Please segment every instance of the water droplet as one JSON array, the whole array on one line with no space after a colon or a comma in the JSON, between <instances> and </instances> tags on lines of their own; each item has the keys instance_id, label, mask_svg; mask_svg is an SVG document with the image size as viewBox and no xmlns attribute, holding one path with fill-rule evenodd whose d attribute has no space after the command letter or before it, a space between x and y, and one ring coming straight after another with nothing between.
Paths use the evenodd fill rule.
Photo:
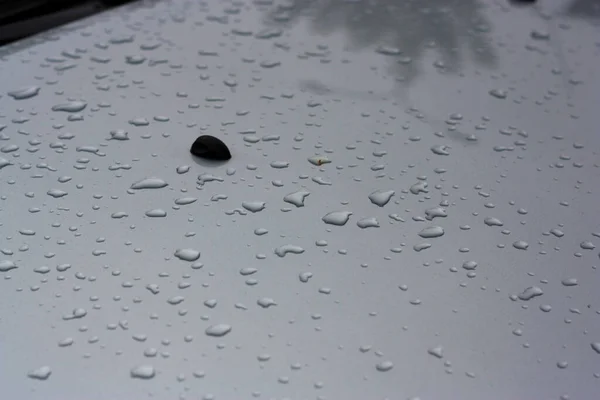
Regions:
<instances>
[{"instance_id":1,"label":"water droplet","mask_svg":"<svg viewBox=\"0 0 600 400\"><path fill-rule=\"evenodd\" d=\"M155 374L155 370L153 366L151 365L143 364L145 365L140 365L132 368L130 371L130 375L132 378L141 379L150 379L154 378Z\"/></svg>"},{"instance_id":2,"label":"water droplet","mask_svg":"<svg viewBox=\"0 0 600 400\"><path fill-rule=\"evenodd\" d=\"M390 46L378 46L375 51L380 54L390 56L397 56L401 54L402 52L399 48Z\"/></svg>"},{"instance_id":3,"label":"water droplet","mask_svg":"<svg viewBox=\"0 0 600 400\"><path fill-rule=\"evenodd\" d=\"M66 337L68 338L63 339L58 342L58 346L61 347L66 347L70 346L74 343L74 339L70 337Z\"/></svg>"},{"instance_id":4,"label":"water droplet","mask_svg":"<svg viewBox=\"0 0 600 400\"><path fill-rule=\"evenodd\" d=\"M143 63L146 59L147 58L141 55L127 55L126 58L126 63L132 65L138 65Z\"/></svg>"},{"instance_id":5,"label":"water droplet","mask_svg":"<svg viewBox=\"0 0 600 400\"><path fill-rule=\"evenodd\" d=\"M527 250L529 246L530 245L526 242L521 240L517 241L516 240L513 244L513 247L520 250Z\"/></svg>"},{"instance_id":6,"label":"water droplet","mask_svg":"<svg viewBox=\"0 0 600 400\"><path fill-rule=\"evenodd\" d=\"M299 280L304 283L306 283L308 282L311 277L312 279L313 274L310 272L303 272L299 274Z\"/></svg>"},{"instance_id":7,"label":"water droplet","mask_svg":"<svg viewBox=\"0 0 600 400\"><path fill-rule=\"evenodd\" d=\"M304 190L300 190L295 192L294 192L287 195L283 198L284 201L291 204L295 205L297 207L303 207L305 198L310 195L310 192Z\"/></svg>"},{"instance_id":8,"label":"water droplet","mask_svg":"<svg viewBox=\"0 0 600 400\"><path fill-rule=\"evenodd\" d=\"M268 308L272 306L276 306L277 304L272 298L264 297L259 299L258 298L257 303L258 305L263 308Z\"/></svg>"},{"instance_id":9,"label":"water droplet","mask_svg":"<svg viewBox=\"0 0 600 400\"><path fill-rule=\"evenodd\" d=\"M270 165L271 167L277 169L284 169L289 167L290 163L286 161L274 161L270 163Z\"/></svg>"},{"instance_id":10,"label":"water droplet","mask_svg":"<svg viewBox=\"0 0 600 400\"><path fill-rule=\"evenodd\" d=\"M437 155L441 155L446 156L451 154L446 150L449 148L447 145L443 145L441 144L439 145L435 145L430 148L433 153Z\"/></svg>"},{"instance_id":11,"label":"water droplet","mask_svg":"<svg viewBox=\"0 0 600 400\"><path fill-rule=\"evenodd\" d=\"M418 235L423 238L436 238L441 236L444 235L444 231L442 227L438 226L430 226L421 230Z\"/></svg>"},{"instance_id":12,"label":"water droplet","mask_svg":"<svg viewBox=\"0 0 600 400\"><path fill-rule=\"evenodd\" d=\"M161 209L154 209L152 210L146 211L145 215L149 217L154 217L152 218L161 217L166 217L167 214L165 210Z\"/></svg>"},{"instance_id":13,"label":"water droplet","mask_svg":"<svg viewBox=\"0 0 600 400\"><path fill-rule=\"evenodd\" d=\"M378 190L376 191L371 193L368 197L371 202L376 205L380 207L383 207L390 201L391 197L395 195L395 191L391 190Z\"/></svg>"},{"instance_id":14,"label":"water droplet","mask_svg":"<svg viewBox=\"0 0 600 400\"><path fill-rule=\"evenodd\" d=\"M254 234L258 236L260 236L264 235L268 233L268 230L264 228L258 228L254 230Z\"/></svg>"},{"instance_id":15,"label":"water droplet","mask_svg":"<svg viewBox=\"0 0 600 400\"><path fill-rule=\"evenodd\" d=\"M379 228L380 226L379 222L378 221L375 217L366 217L368 218L359 219L361 220L357 221L357 226L361 228L361 229L372 228Z\"/></svg>"},{"instance_id":16,"label":"water droplet","mask_svg":"<svg viewBox=\"0 0 600 400\"><path fill-rule=\"evenodd\" d=\"M198 260L200 257L200 252L196 250L189 248L186 248L182 249L177 249L174 254L176 257L182 260L191 262L194 261Z\"/></svg>"},{"instance_id":17,"label":"water droplet","mask_svg":"<svg viewBox=\"0 0 600 400\"><path fill-rule=\"evenodd\" d=\"M530 34L530 37L535 40L547 40L550 38L550 34L548 32L537 30L532 30Z\"/></svg>"},{"instance_id":18,"label":"water droplet","mask_svg":"<svg viewBox=\"0 0 600 400\"><path fill-rule=\"evenodd\" d=\"M167 299L167 303L171 305L177 305L182 303L185 299L183 296L174 296Z\"/></svg>"},{"instance_id":19,"label":"water droplet","mask_svg":"<svg viewBox=\"0 0 600 400\"><path fill-rule=\"evenodd\" d=\"M149 125L149 121L147 119L140 117L136 118L135 118L128 121L129 123L130 124L137 127L147 126Z\"/></svg>"},{"instance_id":20,"label":"water droplet","mask_svg":"<svg viewBox=\"0 0 600 400\"><path fill-rule=\"evenodd\" d=\"M322 221L326 223L331 225L342 226L346 224L353 212L345 211L335 211L329 213L322 217Z\"/></svg>"},{"instance_id":21,"label":"water droplet","mask_svg":"<svg viewBox=\"0 0 600 400\"><path fill-rule=\"evenodd\" d=\"M251 201L249 202L242 202L242 207L247 210L253 213L259 212L265 209L266 205L266 203L265 202L257 201Z\"/></svg>"},{"instance_id":22,"label":"water droplet","mask_svg":"<svg viewBox=\"0 0 600 400\"><path fill-rule=\"evenodd\" d=\"M554 228L550 230L550 233L556 237L560 237L559 238L564 236L564 232L561 230Z\"/></svg>"},{"instance_id":23,"label":"water droplet","mask_svg":"<svg viewBox=\"0 0 600 400\"><path fill-rule=\"evenodd\" d=\"M39 93L40 89L40 87L34 86L29 86L12 91L8 92L9 96L16 100L22 100L30 98L35 96Z\"/></svg>"},{"instance_id":24,"label":"water droplet","mask_svg":"<svg viewBox=\"0 0 600 400\"><path fill-rule=\"evenodd\" d=\"M184 174L186 173L190 170L190 166L188 165L184 165L182 166L178 166L176 170L177 173L180 174Z\"/></svg>"},{"instance_id":25,"label":"water droplet","mask_svg":"<svg viewBox=\"0 0 600 400\"><path fill-rule=\"evenodd\" d=\"M503 222L500 220L496 218L492 217L487 217L489 218L485 218L484 223L488 226L503 226Z\"/></svg>"},{"instance_id":26,"label":"water droplet","mask_svg":"<svg viewBox=\"0 0 600 400\"><path fill-rule=\"evenodd\" d=\"M233 328L229 325L225 324L217 324L209 327L205 330L205 334L208 336L217 337L222 337L229 333L232 329Z\"/></svg>"},{"instance_id":27,"label":"water droplet","mask_svg":"<svg viewBox=\"0 0 600 400\"><path fill-rule=\"evenodd\" d=\"M591 345L592 349L597 353L600 354L600 342L592 342Z\"/></svg>"},{"instance_id":28,"label":"water droplet","mask_svg":"<svg viewBox=\"0 0 600 400\"><path fill-rule=\"evenodd\" d=\"M72 310L71 314L66 314L62 316L63 320L67 320L78 319L85 317L87 315L87 311L85 309L81 308L76 308Z\"/></svg>"},{"instance_id":29,"label":"water droplet","mask_svg":"<svg viewBox=\"0 0 600 400\"><path fill-rule=\"evenodd\" d=\"M166 187L169 184L163 180L159 178L146 178L132 184L130 188L135 190L148 189L157 189Z\"/></svg>"},{"instance_id":30,"label":"water droplet","mask_svg":"<svg viewBox=\"0 0 600 400\"><path fill-rule=\"evenodd\" d=\"M443 347L441 346L437 346L428 349L428 354L429 354L438 358L443 358Z\"/></svg>"},{"instance_id":31,"label":"water droplet","mask_svg":"<svg viewBox=\"0 0 600 400\"><path fill-rule=\"evenodd\" d=\"M3 260L1 261L0 262L0 272L7 272L14 269L18 268L16 264L13 261L9 260Z\"/></svg>"},{"instance_id":32,"label":"water droplet","mask_svg":"<svg viewBox=\"0 0 600 400\"><path fill-rule=\"evenodd\" d=\"M294 245L288 244L275 248L274 253L280 257L284 257L285 255L289 253L296 254L301 254L305 251L302 247Z\"/></svg>"},{"instance_id":33,"label":"water droplet","mask_svg":"<svg viewBox=\"0 0 600 400\"><path fill-rule=\"evenodd\" d=\"M79 112L86 108L87 104L86 102L80 101L73 101L66 103L58 104L52 107L52 111L59 111L72 113Z\"/></svg>"},{"instance_id":34,"label":"water droplet","mask_svg":"<svg viewBox=\"0 0 600 400\"><path fill-rule=\"evenodd\" d=\"M447 217L447 214L445 209L441 207L436 207L425 210L426 219L431 221L432 220L437 217L441 217L443 218Z\"/></svg>"},{"instance_id":35,"label":"water droplet","mask_svg":"<svg viewBox=\"0 0 600 400\"><path fill-rule=\"evenodd\" d=\"M473 261L465 261L462 266L463 269L471 271L476 269L478 265L477 262Z\"/></svg>"},{"instance_id":36,"label":"water droplet","mask_svg":"<svg viewBox=\"0 0 600 400\"><path fill-rule=\"evenodd\" d=\"M312 178L312 181L320 185L328 186L332 185L332 183L324 178L322 177L317 176Z\"/></svg>"},{"instance_id":37,"label":"water droplet","mask_svg":"<svg viewBox=\"0 0 600 400\"><path fill-rule=\"evenodd\" d=\"M318 155L316 156L315 156L308 158L308 161L312 164L316 166L320 166L326 164L331 163L331 162L327 157Z\"/></svg>"},{"instance_id":38,"label":"water droplet","mask_svg":"<svg viewBox=\"0 0 600 400\"><path fill-rule=\"evenodd\" d=\"M419 252L428 249L432 246L430 243L421 243L419 244L415 244L413 247L413 249L417 252Z\"/></svg>"},{"instance_id":39,"label":"water droplet","mask_svg":"<svg viewBox=\"0 0 600 400\"><path fill-rule=\"evenodd\" d=\"M575 278L566 278L562 280L561 284L568 287L571 286L577 286L578 284L578 280Z\"/></svg>"},{"instance_id":40,"label":"water droplet","mask_svg":"<svg viewBox=\"0 0 600 400\"><path fill-rule=\"evenodd\" d=\"M7 166L14 165L11 162L3 158L0 158L0 170Z\"/></svg>"},{"instance_id":41,"label":"water droplet","mask_svg":"<svg viewBox=\"0 0 600 400\"><path fill-rule=\"evenodd\" d=\"M416 195L420 193L428 193L427 186L428 188L428 183L425 181L421 181L412 185L409 189L411 193Z\"/></svg>"},{"instance_id":42,"label":"water droplet","mask_svg":"<svg viewBox=\"0 0 600 400\"><path fill-rule=\"evenodd\" d=\"M500 99L504 99L507 97L507 93L505 90L499 89L493 89L489 91L489 94L494 97Z\"/></svg>"},{"instance_id":43,"label":"water droplet","mask_svg":"<svg viewBox=\"0 0 600 400\"><path fill-rule=\"evenodd\" d=\"M540 288L536 286L533 286L526 288L523 292L518 295L518 298L525 301L531 300L532 298L540 296L544 294L544 293L541 288Z\"/></svg>"},{"instance_id":44,"label":"water droplet","mask_svg":"<svg viewBox=\"0 0 600 400\"><path fill-rule=\"evenodd\" d=\"M178 198L173 202L177 205L188 205L193 203L197 201L197 198L193 197L186 197L182 198Z\"/></svg>"},{"instance_id":45,"label":"water droplet","mask_svg":"<svg viewBox=\"0 0 600 400\"><path fill-rule=\"evenodd\" d=\"M27 373L27 376L32 379L41 380L45 380L49 378L52 373L51 367L47 366L42 366L42 367L32 370Z\"/></svg>"},{"instance_id":46,"label":"water droplet","mask_svg":"<svg viewBox=\"0 0 600 400\"><path fill-rule=\"evenodd\" d=\"M129 140L128 133L127 131L120 129L116 130L114 130L110 132L111 138L112 140L116 140L123 141Z\"/></svg>"},{"instance_id":47,"label":"water droplet","mask_svg":"<svg viewBox=\"0 0 600 400\"><path fill-rule=\"evenodd\" d=\"M383 361L377 364L376 365L376 370L382 372L386 372L391 370L394 366L394 364L390 361Z\"/></svg>"},{"instance_id":48,"label":"water droplet","mask_svg":"<svg viewBox=\"0 0 600 400\"><path fill-rule=\"evenodd\" d=\"M47 194L50 196L56 198L60 198L66 196L68 193L64 191L57 189L52 189L47 192Z\"/></svg>"}]
</instances>

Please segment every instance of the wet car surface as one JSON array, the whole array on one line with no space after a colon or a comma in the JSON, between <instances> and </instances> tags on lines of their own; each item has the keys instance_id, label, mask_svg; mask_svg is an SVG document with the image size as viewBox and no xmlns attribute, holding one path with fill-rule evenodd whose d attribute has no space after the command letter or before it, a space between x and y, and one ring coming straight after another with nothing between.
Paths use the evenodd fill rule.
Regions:
<instances>
[{"instance_id":1,"label":"wet car surface","mask_svg":"<svg viewBox=\"0 0 600 400\"><path fill-rule=\"evenodd\" d=\"M176 1L136 3L0 48L0 376L3 398L38 399L524 399L594 399L600 391L600 298L598 269L600 161L597 111L600 103L598 3L593 1L548 1L521 8L504 1L248 1ZM193 157L190 147L201 134L220 138L232 154L226 162Z\"/></svg>"}]
</instances>

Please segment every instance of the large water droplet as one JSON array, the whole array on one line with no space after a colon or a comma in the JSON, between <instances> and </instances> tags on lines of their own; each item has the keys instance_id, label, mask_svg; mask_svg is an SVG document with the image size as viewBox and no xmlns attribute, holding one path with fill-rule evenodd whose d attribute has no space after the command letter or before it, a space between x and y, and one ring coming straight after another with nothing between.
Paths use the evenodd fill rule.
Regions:
<instances>
[{"instance_id":1,"label":"large water droplet","mask_svg":"<svg viewBox=\"0 0 600 400\"><path fill-rule=\"evenodd\" d=\"M242 202L242 207L245 209L254 213L259 212L265 209L266 205L266 203L265 202L257 201L250 201L248 202Z\"/></svg>"},{"instance_id":2,"label":"large water droplet","mask_svg":"<svg viewBox=\"0 0 600 400\"><path fill-rule=\"evenodd\" d=\"M140 366L133 367L130 371L130 375L132 378L141 379L152 379L155 375L155 370L153 366L151 365L138 365Z\"/></svg>"},{"instance_id":3,"label":"large water droplet","mask_svg":"<svg viewBox=\"0 0 600 400\"><path fill-rule=\"evenodd\" d=\"M288 244L275 248L274 253L280 257L284 257L285 255L289 253L294 254L301 254L305 251L302 247L294 245Z\"/></svg>"},{"instance_id":4,"label":"large water droplet","mask_svg":"<svg viewBox=\"0 0 600 400\"><path fill-rule=\"evenodd\" d=\"M40 89L40 87L34 86L29 86L12 91L8 92L8 95L16 100L22 100L30 98L35 96L39 93Z\"/></svg>"},{"instance_id":5,"label":"large water droplet","mask_svg":"<svg viewBox=\"0 0 600 400\"><path fill-rule=\"evenodd\" d=\"M370 201L374 204L380 206L378 207L383 207L390 201L391 197L395 195L395 191L391 190L378 190L376 191L371 193L368 197Z\"/></svg>"},{"instance_id":6,"label":"large water droplet","mask_svg":"<svg viewBox=\"0 0 600 400\"><path fill-rule=\"evenodd\" d=\"M304 190L300 190L289 194L285 196L283 200L288 203L295 205L297 207L303 207L305 198L310 195L310 192Z\"/></svg>"},{"instance_id":7,"label":"large water droplet","mask_svg":"<svg viewBox=\"0 0 600 400\"><path fill-rule=\"evenodd\" d=\"M7 272L14 269L18 268L16 264L13 261L9 260L3 260L1 261L0 262L0 272Z\"/></svg>"},{"instance_id":8,"label":"large water droplet","mask_svg":"<svg viewBox=\"0 0 600 400\"><path fill-rule=\"evenodd\" d=\"M578 284L578 282L576 278L566 278L562 280L561 284L568 287L571 286L577 286Z\"/></svg>"},{"instance_id":9,"label":"large water droplet","mask_svg":"<svg viewBox=\"0 0 600 400\"><path fill-rule=\"evenodd\" d=\"M544 293L541 288L540 288L536 286L533 286L526 288L523 292L518 295L518 298L522 300L527 301L535 297L537 297L543 295Z\"/></svg>"},{"instance_id":10,"label":"large water droplet","mask_svg":"<svg viewBox=\"0 0 600 400\"><path fill-rule=\"evenodd\" d=\"M444 235L444 231L442 227L438 226L430 226L423 229L419 232L419 236L423 237L424 238L436 238L441 236Z\"/></svg>"},{"instance_id":11,"label":"large water droplet","mask_svg":"<svg viewBox=\"0 0 600 400\"><path fill-rule=\"evenodd\" d=\"M361 228L361 229L372 228L379 228L380 226L379 222L378 221L375 217L366 217L368 218L359 219L361 220L357 221L357 226Z\"/></svg>"},{"instance_id":12,"label":"large water droplet","mask_svg":"<svg viewBox=\"0 0 600 400\"><path fill-rule=\"evenodd\" d=\"M49 378L52 373L51 367L47 366L43 366L36 369L29 371L27 374L28 377L33 379L40 380L45 380Z\"/></svg>"},{"instance_id":13,"label":"large water droplet","mask_svg":"<svg viewBox=\"0 0 600 400\"><path fill-rule=\"evenodd\" d=\"M66 196L68 193L64 191L57 189L52 189L47 192L47 194L50 196L56 198L58 198Z\"/></svg>"},{"instance_id":14,"label":"large water droplet","mask_svg":"<svg viewBox=\"0 0 600 400\"><path fill-rule=\"evenodd\" d=\"M166 187L169 184L163 180L159 178L146 178L132 184L130 188L135 190L148 189L157 189Z\"/></svg>"},{"instance_id":15,"label":"large water droplet","mask_svg":"<svg viewBox=\"0 0 600 400\"><path fill-rule=\"evenodd\" d=\"M520 250L528 250L526 249L530 246L529 245L526 241L520 240L519 241L515 241L513 244L513 247Z\"/></svg>"},{"instance_id":16,"label":"large water droplet","mask_svg":"<svg viewBox=\"0 0 600 400\"><path fill-rule=\"evenodd\" d=\"M66 103L58 104L52 107L52 111L59 111L72 113L77 112L79 112L86 108L87 104L86 102L80 101L73 101Z\"/></svg>"},{"instance_id":17,"label":"large water droplet","mask_svg":"<svg viewBox=\"0 0 600 400\"><path fill-rule=\"evenodd\" d=\"M182 260L191 262L194 261L198 260L200 257L200 252L196 250L189 248L186 248L182 249L177 249L174 254L176 257Z\"/></svg>"},{"instance_id":18,"label":"large water droplet","mask_svg":"<svg viewBox=\"0 0 600 400\"><path fill-rule=\"evenodd\" d=\"M308 160L309 162L314 165L319 166L326 164L331 163L331 162L327 157L318 155L308 158Z\"/></svg>"},{"instance_id":19,"label":"large water droplet","mask_svg":"<svg viewBox=\"0 0 600 400\"><path fill-rule=\"evenodd\" d=\"M438 358L443 358L443 347L441 346L437 346L428 349L428 354L429 354Z\"/></svg>"},{"instance_id":20,"label":"large water droplet","mask_svg":"<svg viewBox=\"0 0 600 400\"><path fill-rule=\"evenodd\" d=\"M382 372L386 372L391 370L394 366L394 364L390 361L383 361L377 364L376 365L376 370Z\"/></svg>"},{"instance_id":21,"label":"large water droplet","mask_svg":"<svg viewBox=\"0 0 600 400\"><path fill-rule=\"evenodd\" d=\"M158 217L166 217L167 214L165 210L161 209L155 209L147 211L146 211L145 215L149 217L157 218Z\"/></svg>"},{"instance_id":22,"label":"large water droplet","mask_svg":"<svg viewBox=\"0 0 600 400\"><path fill-rule=\"evenodd\" d=\"M322 217L322 221L326 223L331 225L342 226L346 224L353 212L345 211L335 211L329 213Z\"/></svg>"},{"instance_id":23,"label":"large water droplet","mask_svg":"<svg viewBox=\"0 0 600 400\"><path fill-rule=\"evenodd\" d=\"M209 327L205 330L205 334L209 336L216 337L220 337L224 336L229 333L232 329L233 328L229 325L225 324L217 324Z\"/></svg>"}]
</instances>

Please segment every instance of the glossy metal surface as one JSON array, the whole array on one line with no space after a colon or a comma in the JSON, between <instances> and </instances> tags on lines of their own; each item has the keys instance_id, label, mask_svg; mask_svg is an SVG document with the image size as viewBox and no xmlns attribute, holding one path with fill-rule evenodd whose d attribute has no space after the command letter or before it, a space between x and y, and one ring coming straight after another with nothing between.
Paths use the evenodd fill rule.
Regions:
<instances>
[{"instance_id":1,"label":"glossy metal surface","mask_svg":"<svg viewBox=\"0 0 600 400\"><path fill-rule=\"evenodd\" d=\"M136 4L0 49L0 250L0 382L5 399L285 399L593 399L600 393L600 300L597 244L600 240L598 106L600 102L598 12L597 1L540 1L536 7L514 7L503 1L253 1L220 2L177 1ZM201 133L215 136L227 143L233 158L223 164L193 159L188 148Z\"/></svg>"}]
</instances>

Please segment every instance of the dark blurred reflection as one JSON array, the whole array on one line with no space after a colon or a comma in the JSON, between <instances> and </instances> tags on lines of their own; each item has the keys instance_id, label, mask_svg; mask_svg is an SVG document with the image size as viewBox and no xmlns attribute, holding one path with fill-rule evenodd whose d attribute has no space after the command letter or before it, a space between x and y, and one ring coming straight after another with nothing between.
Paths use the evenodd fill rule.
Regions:
<instances>
[{"instance_id":1,"label":"dark blurred reflection","mask_svg":"<svg viewBox=\"0 0 600 400\"><path fill-rule=\"evenodd\" d=\"M566 15L576 18L587 19L596 19L600 18L600 1L596 0L572 0L566 9Z\"/></svg>"},{"instance_id":2,"label":"dark blurred reflection","mask_svg":"<svg viewBox=\"0 0 600 400\"><path fill-rule=\"evenodd\" d=\"M282 26L290 26L302 19L309 19L311 28L319 34L326 35L342 30L348 38L350 50L361 50L368 47L375 49L381 46L382 54L387 52L395 75L407 85L418 76L423 55L430 50L437 56L436 67L446 72L455 73L460 72L467 58L480 66L491 67L496 64L496 55L490 41L489 23L483 12L483 4L478 0L296 0L275 6L268 12L267 23ZM402 52L394 55L394 48Z\"/></svg>"}]
</instances>

